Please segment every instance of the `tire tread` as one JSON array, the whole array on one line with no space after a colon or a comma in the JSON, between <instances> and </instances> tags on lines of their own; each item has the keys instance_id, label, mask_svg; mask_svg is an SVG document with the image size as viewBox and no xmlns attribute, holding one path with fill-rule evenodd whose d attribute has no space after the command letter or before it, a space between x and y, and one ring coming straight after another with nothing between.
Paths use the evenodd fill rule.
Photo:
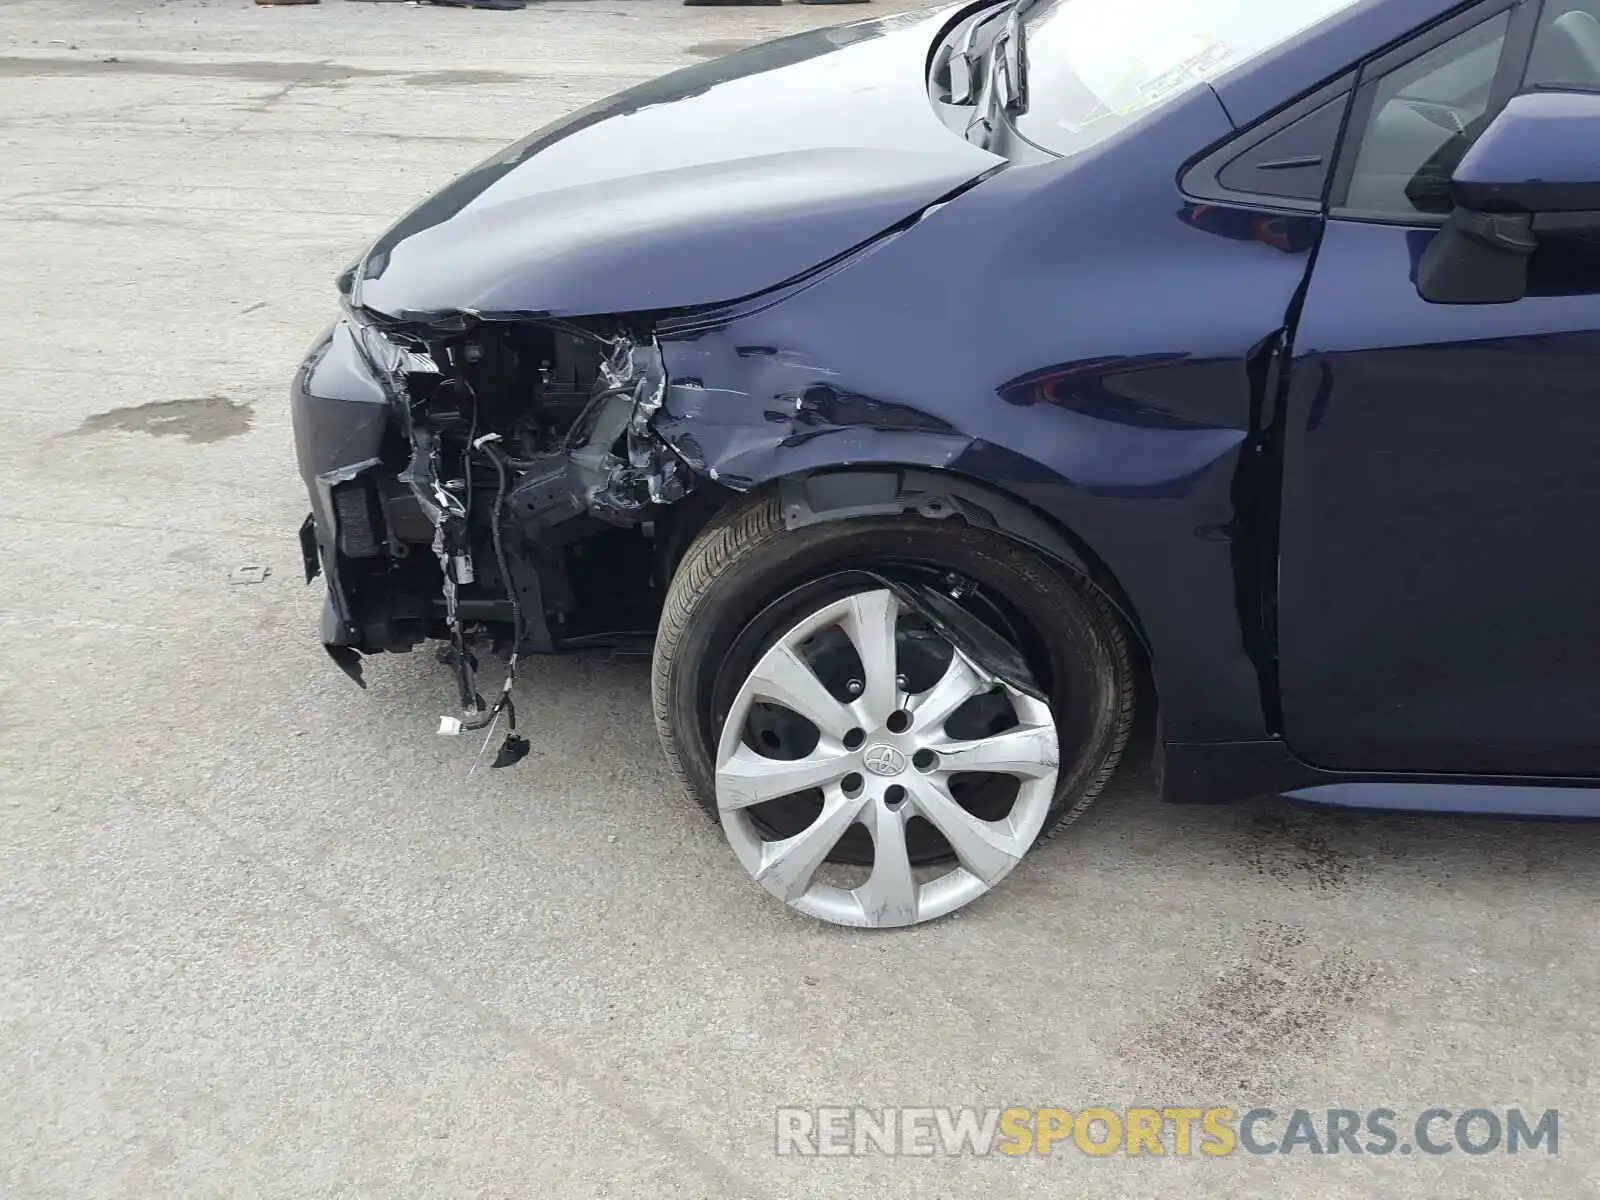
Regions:
<instances>
[{"instance_id":1,"label":"tire tread","mask_svg":"<svg viewBox=\"0 0 1600 1200\"><path fill-rule=\"evenodd\" d=\"M692 619L696 600L716 577L745 551L784 531L780 503L774 495L730 507L704 527L686 551L664 597L652 661L652 704L656 730L667 762L686 794L694 798L713 820L718 820L714 799L703 796L683 760L675 734L670 727L669 668Z\"/></svg>"}]
</instances>

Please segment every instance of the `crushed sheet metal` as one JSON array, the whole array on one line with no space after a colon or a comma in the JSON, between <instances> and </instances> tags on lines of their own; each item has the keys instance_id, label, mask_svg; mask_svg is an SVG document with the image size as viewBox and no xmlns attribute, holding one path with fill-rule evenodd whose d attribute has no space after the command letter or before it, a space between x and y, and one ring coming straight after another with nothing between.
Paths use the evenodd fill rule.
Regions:
<instances>
[{"instance_id":1,"label":"crushed sheet metal","mask_svg":"<svg viewBox=\"0 0 1600 1200\"><path fill-rule=\"evenodd\" d=\"M608 447L601 464L601 476L586 491L587 504L599 515L628 519L654 506L675 503L693 490L694 480L684 461L657 433L654 424L665 402L668 384L666 370L659 345L654 339L642 345L630 338L622 338L602 368L607 390L632 396L625 429L626 458L620 457Z\"/></svg>"}]
</instances>

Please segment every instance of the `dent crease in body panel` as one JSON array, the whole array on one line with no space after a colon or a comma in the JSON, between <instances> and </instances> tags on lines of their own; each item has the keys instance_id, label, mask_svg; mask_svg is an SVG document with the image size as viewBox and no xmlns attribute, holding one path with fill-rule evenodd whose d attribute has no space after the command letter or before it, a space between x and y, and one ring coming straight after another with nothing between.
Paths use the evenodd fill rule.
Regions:
<instances>
[{"instance_id":1,"label":"dent crease in body panel","mask_svg":"<svg viewBox=\"0 0 1600 1200\"><path fill-rule=\"evenodd\" d=\"M961 426L996 423L992 401L951 407L944 416L904 395L875 396L801 348L779 348L792 339L793 327L772 336L786 309L779 305L757 317L758 331L746 331L743 321L662 341L670 378L655 430L690 466L725 487L742 491L778 484L789 525L887 512L916 512L936 520L954 515L1025 541L1095 583L1149 650L1140 619L1116 578L1072 529L1038 515L1027 499L1029 484L1079 487L1099 495L1157 501L1189 495L1197 486L1223 494L1248 431L1242 427L1220 427L1156 401L1173 393L1159 375L1163 368L1234 373L1237 362L1194 363L1181 356L1116 356L1042 369L997 386L994 399L1019 412L1022 430L1003 444ZM1203 540L1231 541L1231 524L1195 529ZM1015 496L1002 523L984 509L1006 496ZM1149 373L1149 402L1136 380ZM827 484L830 500L818 503L817 492Z\"/></svg>"},{"instance_id":2,"label":"dent crease in body panel","mask_svg":"<svg viewBox=\"0 0 1600 1200\"><path fill-rule=\"evenodd\" d=\"M1054 210L1077 213L1069 225L1019 226L1010 193L1031 187L1033 167L1011 167L938 208L839 271L756 305L730 306L657 326L670 384L654 428L694 468L729 489L750 490L819 472L918 469L971 481L1049 519L1125 600L1150 645L1164 710L1183 737L1223 740L1263 736L1259 678L1242 644L1233 542L1240 529L1231 485L1251 432L1249 356L1283 320L1283 305L1305 269L1305 244L1297 228L1249 238L1244 284L1265 292L1244 311L1228 300L1221 323L1214 307L1169 315L1172 351L1156 352L1126 315L1160 299L1163 274L1119 275L1129 249L1101 233L1126 224L1126 201L1080 188L1076 172L1059 175ZM1163 262L1241 258L1236 234L1187 219L1167 176L1171 201L1141 214L1161 236L1139 252ZM1186 105L1196 142L1216 136L1221 112L1209 94ZM1142 150L1131 141L1099 150L1150 171ZM1173 577L1183 577L1188 604L1173 605L1163 595ZM980 278L1005 279L1004 298L973 290ZM1218 634L1200 644L1186 633L1198 616ZM998 364L964 350L976 345L1005 347ZM926 254L928 245L962 246L960 254ZM908 307L907 290L928 300Z\"/></svg>"}]
</instances>

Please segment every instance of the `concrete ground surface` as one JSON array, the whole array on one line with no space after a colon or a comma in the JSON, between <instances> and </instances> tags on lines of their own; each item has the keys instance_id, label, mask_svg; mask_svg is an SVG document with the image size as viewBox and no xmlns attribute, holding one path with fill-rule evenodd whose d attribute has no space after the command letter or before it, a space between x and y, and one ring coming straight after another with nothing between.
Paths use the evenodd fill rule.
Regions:
<instances>
[{"instance_id":1,"label":"concrete ground surface","mask_svg":"<svg viewBox=\"0 0 1600 1200\"><path fill-rule=\"evenodd\" d=\"M1592 898L1598 831L1584 826L1308 815L1271 802L1212 811L1164 808L1134 770L1064 840L1030 858L994 897L955 919L885 936L835 930L793 916L745 879L715 829L675 792L658 758L640 662L534 662L519 693L536 754L514 770L466 776L471 750L432 731L451 694L443 670L422 654L374 662L365 694L329 665L315 639L319 593L302 582L294 533L307 507L294 469L285 390L297 357L336 308L332 276L406 206L506 141L619 87L764 37L877 9L689 9L659 0L559 0L507 14L325 0L319 7L257 8L241 0L15 0L0 3L0 291L6 319L0 402L7 477L0 621L0 1197L1372 1197L1574 1197L1600 1195L1595 1078L1600 964ZM1135 1157L778 1157L774 1109L820 1105L1127 1106L1561 1109L1559 1155ZM229 583L243 566L270 567L263 583Z\"/></svg>"}]
</instances>

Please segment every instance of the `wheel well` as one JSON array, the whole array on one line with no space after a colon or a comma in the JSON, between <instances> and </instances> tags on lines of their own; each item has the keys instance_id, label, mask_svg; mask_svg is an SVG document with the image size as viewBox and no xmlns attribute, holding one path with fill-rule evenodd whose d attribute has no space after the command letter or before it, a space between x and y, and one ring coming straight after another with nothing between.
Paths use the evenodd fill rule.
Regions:
<instances>
[{"instance_id":1,"label":"wheel well","mask_svg":"<svg viewBox=\"0 0 1600 1200\"><path fill-rule=\"evenodd\" d=\"M1073 532L1025 501L982 482L951 472L917 467L870 467L812 472L779 478L752 492L737 492L721 487L703 487L667 511L672 522L662 538L663 580L669 580L684 552L711 518L731 505L748 503L756 495L778 494L786 526L793 529L820 522L864 516L914 513L933 520L959 518L976 527L993 530L1031 547L1057 567L1086 580L1107 600L1123 623L1135 646L1147 697L1156 698L1149 642L1131 601L1103 560Z\"/></svg>"}]
</instances>

